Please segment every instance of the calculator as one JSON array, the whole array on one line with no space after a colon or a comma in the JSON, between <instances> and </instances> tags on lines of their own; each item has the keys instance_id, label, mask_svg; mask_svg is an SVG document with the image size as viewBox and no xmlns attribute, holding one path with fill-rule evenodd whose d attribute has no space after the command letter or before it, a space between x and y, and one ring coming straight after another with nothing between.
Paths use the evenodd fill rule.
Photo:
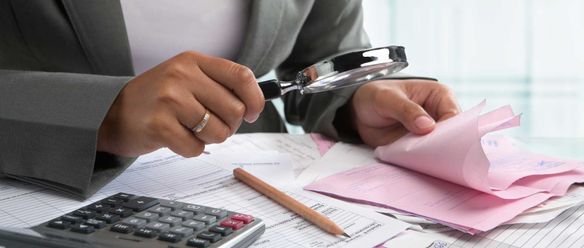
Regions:
<instances>
[{"instance_id":1,"label":"calculator","mask_svg":"<svg viewBox=\"0 0 584 248\"><path fill-rule=\"evenodd\" d=\"M31 228L47 240L54 242L70 243L75 247L85 246L92 247L246 247L250 245L262 235L265 229L265 224L261 219L248 214L182 202L124 193L118 193Z\"/></svg>"}]
</instances>

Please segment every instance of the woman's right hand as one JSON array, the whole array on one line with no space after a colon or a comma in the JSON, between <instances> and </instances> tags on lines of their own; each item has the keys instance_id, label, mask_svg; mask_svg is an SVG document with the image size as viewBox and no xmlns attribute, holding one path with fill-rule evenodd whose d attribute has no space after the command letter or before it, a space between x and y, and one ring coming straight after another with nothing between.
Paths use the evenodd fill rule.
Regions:
<instances>
[{"instance_id":1,"label":"woman's right hand","mask_svg":"<svg viewBox=\"0 0 584 248\"><path fill-rule=\"evenodd\" d=\"M237 131L243 119L250 123L256 120L263 109L265 101L262 93L251 70L244 66L221 58L211 57L194 52L184 52L160 64L129 81L114 101L99 130L97 150L124 156L136 156L150 152L162 147L167 147L176 153L185 157L197 156L203 152L205 144L220 143ZM190 130L201 121L207 110L210 116L208 123L198 134Z\"/></svg>"}]
</instances>

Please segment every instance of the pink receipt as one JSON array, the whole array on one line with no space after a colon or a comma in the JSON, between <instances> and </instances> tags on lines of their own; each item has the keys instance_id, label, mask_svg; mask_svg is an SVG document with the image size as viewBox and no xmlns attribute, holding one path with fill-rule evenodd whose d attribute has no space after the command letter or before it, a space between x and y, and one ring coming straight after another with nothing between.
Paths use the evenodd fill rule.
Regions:
<instances>
[{"instance_id":1,"label":"pink receipt","mask_svg":"<svg viewBox=\"0 0 584 248\"><path fill-rule=\"evenodd\" d=\"M353 169L324 178L305 187L306 189L354 201L392 208L428 218L470 233L490 230L513 218L524 211L541 203L551 197L564 195L571 184L584 181L583 163L579 161L563 160L532 153L516 148L509 137L486 137L480 140L486 133L520 125L520 116L514 114L508 105L485 114L479 115L486 102L481 104L450 119L439 123L432 133L422 136L408 134L392 144L376 148L375 154L383 163Z\"/></svg>"}]
</instances>

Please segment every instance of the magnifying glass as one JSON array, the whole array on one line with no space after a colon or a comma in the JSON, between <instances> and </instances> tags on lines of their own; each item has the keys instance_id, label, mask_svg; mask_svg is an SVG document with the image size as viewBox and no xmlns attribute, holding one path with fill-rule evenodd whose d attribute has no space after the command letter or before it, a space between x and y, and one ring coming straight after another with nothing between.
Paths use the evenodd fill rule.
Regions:
<instances>
[{"instance_id":1,"label":"magnifying glass","mask_svg":"<svg viewBox=\"0 0 584 248\"><path fill-rule=\"evenodd\" d=\"M295 80L291 81L281 81L276 79L258 82L266 100L271 100L294 90L298 90L303 94L307 94L328 91L354 85L358 85L390 75L400 71L408 65L404 47L400 46L389 46L383 47L354 51L335 56L331 58L323 60L298 72Z\"/></svg>"}]
</instances>

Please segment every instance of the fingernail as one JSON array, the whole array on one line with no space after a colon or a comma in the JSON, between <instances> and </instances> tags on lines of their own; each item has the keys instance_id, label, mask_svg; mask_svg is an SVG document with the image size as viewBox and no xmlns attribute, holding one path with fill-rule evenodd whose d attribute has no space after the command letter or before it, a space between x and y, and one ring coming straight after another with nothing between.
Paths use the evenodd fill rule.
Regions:
<instances>
[{"instance_id":1,"label":"fingernail","mask_svg":"<svg viewBox=\"0 0 584 248\"><path fill-rule=\"evenodd\" d=\"M253 123L259 118L259 114L252 116L249 118L243 118L249 123Z\"/></svg>"},{"instance_id":2,"label":"fingernail","mask_svg":"<svg viewBox=\"0 0 584 248\"><path fill-rule=\"evenodd\" d=\"M427 116L420 116L415 119L415 124L419 129L424 130L431 128L434 124L435 126L435 121L431 118Z\"/></svg>"}]
</instances>

